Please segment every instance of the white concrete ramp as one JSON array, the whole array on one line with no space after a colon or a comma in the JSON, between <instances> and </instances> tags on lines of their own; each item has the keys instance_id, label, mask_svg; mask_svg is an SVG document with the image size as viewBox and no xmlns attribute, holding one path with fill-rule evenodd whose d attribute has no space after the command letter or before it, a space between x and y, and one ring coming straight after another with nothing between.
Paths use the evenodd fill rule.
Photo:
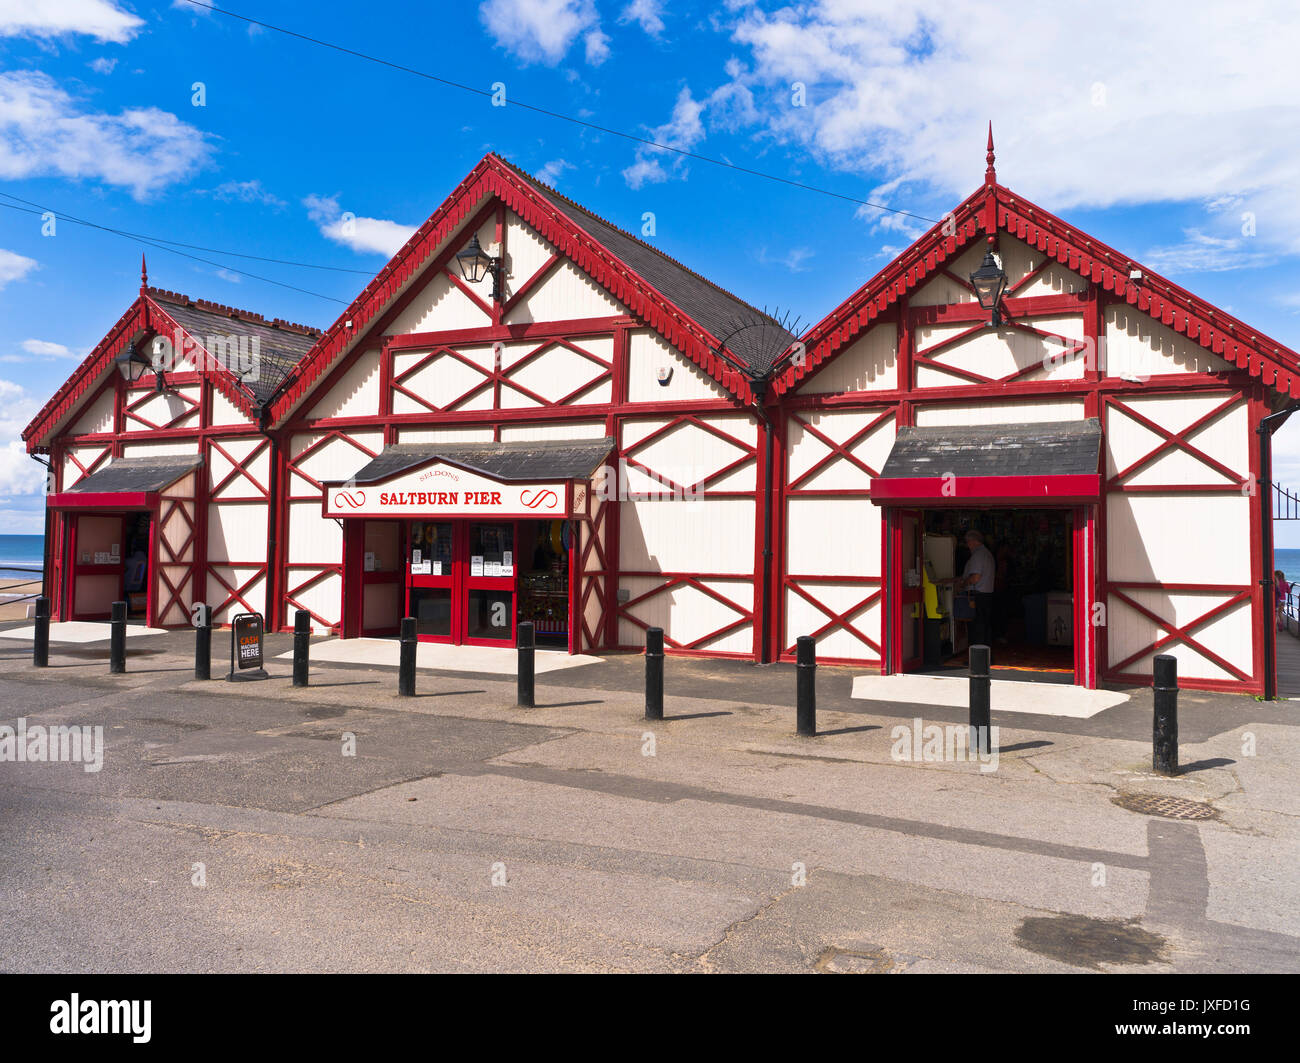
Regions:
<instances>
[{"instance_id":1,"label":"white concrete ramp","mask_svg":"<svg viewBox=\"0 0 1300 1063\"><path fill-rule=\"evenodd\" d=\"M73 621L51 623L49 636L52 643L90 643L109 640L111 635L111 626L109 622L95 622ZM22 639L28 641L34 640L35 626L27 626L0 631L0 638ZM125 633L128 638L142 636L167 634L166 629L157 629L135 624L127 623Z\"/></svg>"},{"instance_id":2,"label":"white concrete ramp","mask_svg":"<svg viewBox=\"0 0 1300 1063\"><path fill-rule=\"evenodd\" d=\"M516 675L517 650L512 647L455 646L437 643L418 643L416 655L417 668L437 671L505 675ZM310 651L312 661L370 666L399 666L399 643L396 638L354 638L350 639L332 639L312 644ZM601 658L538 648L535 654L535 672L539 674L601 662ZM291 651L279 655L278 659L291 660L293 655Z\"/></svg>"},{"instance_id":3,"label":"white concrete ramp","mask_svg":"<svg viewBox=\"0 0 1300 1063\"><path fill-rule=\"evenodd\" d=\"M1005 712L1086 719L1129 700L1129 695L1113 691L1093 690L1071 685L1004 680L995 678L991 682L991 707L994 714ZM954 707L969 706L969 680L967 676L944 676L901 674L888 676L854 676L851 696L856 699L903 705L911 704Z\"/></svg>"}]
</instances>

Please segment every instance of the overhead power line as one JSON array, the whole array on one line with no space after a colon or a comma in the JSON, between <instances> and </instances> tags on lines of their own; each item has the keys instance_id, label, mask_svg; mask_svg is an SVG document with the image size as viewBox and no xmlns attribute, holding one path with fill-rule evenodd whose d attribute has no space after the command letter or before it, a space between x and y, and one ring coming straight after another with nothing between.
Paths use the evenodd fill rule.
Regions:
<instances>
[{"instance_id":1,"label":"overhead power line","mask_svg":"<svg viewBox=\"0 0 1300 1063\"><path fill-rule=\"evenodd\" d=\"M592 122L555 110L511 98L509 105L585 128L672 153L694 160L836 199L934 224L940 221L916 213L844 194L678 147L649 138ZM184 0L191 5L324 48L419 77L423 79L483 97L492 98L493 92L279 26L196 0Z\"/></svg>"},{"instance_id":2,"label":"overhead power line","mask_svg":"<svg viewBox=\"0 0 1300 1063\"><path fill-rule=\"evenodd\" d=\"M51 207L23 199L1 191L0 197L16 201L11 203L0 202L0 206L34 215L52 214L58 221L64 221L91 228L144 244L155 249L205 264L215 268L347 306L348 301L246 271L224 263L215 261L177 249L179 247L192 247L212 253L298 266L310 266L305 263L298 263L206 248L170 241L162 242L160 238L146 236L104 225L61 212ZM312 266L311 268L341 268ZM349 270L345 272L364 272Z\"/></svg>"}]
</instances>

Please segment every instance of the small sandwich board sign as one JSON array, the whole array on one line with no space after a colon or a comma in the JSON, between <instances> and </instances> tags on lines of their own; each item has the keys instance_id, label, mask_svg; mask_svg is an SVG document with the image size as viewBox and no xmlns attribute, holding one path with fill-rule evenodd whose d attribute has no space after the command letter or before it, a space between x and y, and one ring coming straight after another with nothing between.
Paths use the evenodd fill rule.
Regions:
<instances>
[{"instance_id":1,"label":"small sandwich board sign","mask_svg":"<svg viewBox=\"0 0 1300 1063\"><path fill-rule=\"evenodd\" d=\"M243 613L235 616L232 623L231 670L226 681L246 681L268 679L270 675L264 670L263 643L264 625L262 615L255 613Z\"/></svg>"}]
</instances>

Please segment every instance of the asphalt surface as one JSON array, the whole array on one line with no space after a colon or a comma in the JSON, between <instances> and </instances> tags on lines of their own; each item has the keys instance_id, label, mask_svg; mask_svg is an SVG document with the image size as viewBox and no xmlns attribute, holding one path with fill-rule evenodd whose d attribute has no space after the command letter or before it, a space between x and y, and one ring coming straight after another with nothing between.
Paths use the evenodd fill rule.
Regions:
<instances>
[{"instance_id":1,"label":"asphalt surface","mask_svg":"<svg viewBox=\"0 0 1300 1063\"><path fill-rule=\"evenodd\" d=\"M669 658L667 721L642 720L642 659L634 654L539 677L537 709L515 708L513 681L499 676L421 674L416 698L398 698L393 670L318 666L306 691L289 687L288 636L268 639L270 680L259 683L194 682L190 634L131 638L126 676L107 675L107 644L52 647L50 669L32 669L29 644L0 639L0 724L102 726L106 749L100 772L76 764L0 762L1 971L894 971L1300 971L1300 797L1292 771L1300 745L1295 708L1238 697L1183 694L1180 704L1184 774L1171 780L1151 775L1149 694L1088 720L1035 717L1004 721L996 770L972 762L901 760L898 725L965 722L960 710L850 700L851 669L819 669L819 737L793 737L793 668ZM1184 821L1137 813L1115 802L1143 794L1190 799L1212 818Z\"/></svg>"}]
</instances>

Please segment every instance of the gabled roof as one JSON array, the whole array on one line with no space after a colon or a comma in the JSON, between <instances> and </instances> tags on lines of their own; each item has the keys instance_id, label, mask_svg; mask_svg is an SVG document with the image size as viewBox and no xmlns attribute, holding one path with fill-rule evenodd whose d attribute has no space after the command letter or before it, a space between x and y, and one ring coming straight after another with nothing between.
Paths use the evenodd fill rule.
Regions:
<instances>
[{"instance_id":1,"label":"gabled roof","mask_svg":"<svg viewBox=\"0 0 1300 1063\"><path fill-rule=\"evenodd\" d=\"M202 344L206 337L236 333L258 342L258 371L242 378L259 402L265 402L292 369L311 349L321 334L319 329L275 319L268 321L261 315L203 300L191 300L186 296L150 288L148 292L157 306L189 335Z\"/></svg>"},{"instance_id":2,"label":"gabled roof","mask_svg":"<svg viewBox=\"0 0 1300 1063\"><path fill-rule=\"evenodd\" d=\"M950 217L929 230L803 337L806 355L801 364L788 366L776 379L773 391L779 395L797 388L799 384L890 311L901 297L920 287L991 226L1020 239L1134 308L1237 366L1284 395L1300 399L1300 355L1081 231L999 184L992 178L991 157L988 182L953 210ZM1132 271L1141 271L1141 280L1129 280Z\"/></svg>"},{"instance_id":3,"label":"gabled roof","mask_svg":"<svg viewBox=\"0 0 1300 1063\"><path fill-rule=\"evenodd\" d=\"M215 386L243 413L256 421L259 406L266 401L293 366L306 355L321 334L317 329L277 319L267 320L261 314L146 286L134 302L23 431L22 436L30 452L47 447L46 436L90 394L98 388L105 375L114 372L113 359L130 343L147 334L173 335L178 329L204 353L209 337L233 334L259 340L259 371L244 381L226 367L220 358L205 359L206 364L218 366L212 375Z\"/></svg>"},{"instance_id":4,"label":"gabled roof","mask_svg":"<svg viewBox=\"0 0 1300 1063\"><path fill-rule=\"evenodd\" d=\"M660 292L721 340L729 340L728 348L758 374L762 374L797 339L773 318L691 270L654 247L598 216L505 160L500 160L572 221L595 238Z\"/></svg>"},{"instance_id":5,"label":"gabled roof","mask_svg":"<svg viewBox=\"0 0 1300 1063\"><path fill-rule=\"evenodd\" d=\"M394 297L423 270L448 239L488 196L496 196L569 260L743 403L749 403L753 397L744 369L764 365L753 332L779 329L791 343L793 339L774 319L717 287L662 253L577 205L496 155L487 154L319 339L313 350L293 369L292 380L273 404L272 419L277 423L291 412L351 344L388 309ZM757 325L729 339L739 322Z\"/></svg>"}]
</instances>

